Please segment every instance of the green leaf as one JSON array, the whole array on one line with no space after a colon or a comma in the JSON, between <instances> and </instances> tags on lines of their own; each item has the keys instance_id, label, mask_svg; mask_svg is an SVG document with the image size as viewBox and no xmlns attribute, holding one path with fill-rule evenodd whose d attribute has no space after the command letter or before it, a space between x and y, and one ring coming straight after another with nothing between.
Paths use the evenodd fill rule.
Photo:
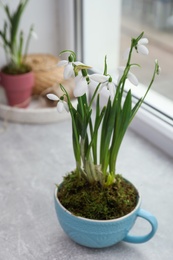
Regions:
<instances>
[{"instance_id":1,"label":"green leaf","mask_svg":"<svg viewBox=\"0 0 173 260\"><path fill-rule=\"evenodd\" d=\"M131 90L129 90L126 97L122 111L122 126L123 132L125 132L129 124L130 119L131 115L131 107L132 101L131 94Z\"/></svg>"},{"instance_id":2,"label":"green leaf","mask_svg":"<svg viewBox=\"0 0 173 260\"><path fill-rule=\"evenodd\" d=\"M20 39L18 53L18 61L20 65L21 62L22 55L23 43L23 32L21 32L20 35Z\"/></svg>"},{"instance_id":3,"label":"green leaf","mask_svg":"<svg viewBox=\"0 0 173 260\"><path fill-rule=\"evenodd\" d=\"M7 6L6 11L6 12L9 18L10 24L11 22L10 39L10 47L11 55L14 57L19 54L16 54L17 50L16 51L17 38L16 40L19 27L19 23L20 23L21 16L29 0L21 0L16 10L13 15L10 16L10 14Z\"/></svg>"},{"instance_id":4,"label":"green leaf","mask_svg":"<svg viewBox=\"0 0 173 260\"><path fill-rule=\"evenodd\" d=\"M100 153L100 164L102 165L102 169L105 175L107 169L108 163L109 151L110 143L114 129L114 125L116 116L116 112L114 109L114 105L112 108L110 99L109 99L103 121L102 126L101 136Z\"/></svg>"},{"instance_id":5,"label":"green leaf","mask_svg":"<svg viewBox=\"0 0 173 260\"><path fill-rule=\"evenodd\" d=\"M107 75L107 56L105 56L104 65L104 71L103 75Z\"/></svg>"},{"instance_id":6,"label":"green leaf","mask_svg":"<svg viewBox=\"0 0 173 260\"><path fill-rule=\"evenodd\" d=\"M89 158L89 153L91 148L94 143L96 147L97 140L97 136L99 127L102 121L106 108L105 106L102 110L100 115L96 117L94 128L94 130L91 136L91 141L88 147L88 149L86 157ZM97 160L96 157L95 160Z\"/></svg>"},{"instance_id":7,"label":"green leaf","mask_svg":"<svg viewBox=\"0 0 173 260\"><path fill-rule=\"evenodd\" d=\"M12 17L9 10L9 7L6 5L4 8L7 16L10 22L11 24L12 22Z\"/></svg>"},{"instance_id":8,"label":"green leaf","mask_svg":"<svg viewBox=\"0 0 173 260\"><path fill-rule=\"evenodd\" d=\"M131 118L129 123L132 121L136 114L139 109L143 103L145 99L145 98L147 95L154 81L156 74L158 74L159 66L157 59L155 62L155 66L152 78L148 87L143 97L140 99L139 100L132 110L131 114Z\"/></svg>"},{"instance_id":9,"label":"green leaf","mask_svg":"<svg viewBox=\"0 0 173 260\"><path fill-rule=\"evenodd\" d=\"M116 169L116 160L118 155L119 149L123 139L125 133L128 127L131 116L131 90L129 90L126 96L122 110L121 111L120 106L117 105L117 111L114 129L114 134L112 140L112 144L110 150L110 171L114 173L115 173Z\"/></svg>"}]
</instances>

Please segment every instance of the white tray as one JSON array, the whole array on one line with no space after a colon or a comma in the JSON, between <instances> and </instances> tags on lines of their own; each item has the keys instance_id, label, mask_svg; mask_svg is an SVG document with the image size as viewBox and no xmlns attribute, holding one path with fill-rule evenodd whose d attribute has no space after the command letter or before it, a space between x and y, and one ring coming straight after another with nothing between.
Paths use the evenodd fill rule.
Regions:
<instances>
[{"instance_id":1,"label":"white tray","mask_svg":"<svg viewBox=\"0 0 173 260\"><path fill-rule=\"evenodd\" d=\"M59 114L56 108L57 107L47 107L45 102L41 99L36 100L36 99L31 100L29 107L25 108L26 109L13 107L7 105L7 102L4 90L1 86L0 88L0 118L5 120L6 121L21 123L38 124L47 123L51 123L61 121L70 118L70 114L65 111ZM75 100L71 102L75 105L76 101L77 100Z\"/></svg>"}]
</instances>

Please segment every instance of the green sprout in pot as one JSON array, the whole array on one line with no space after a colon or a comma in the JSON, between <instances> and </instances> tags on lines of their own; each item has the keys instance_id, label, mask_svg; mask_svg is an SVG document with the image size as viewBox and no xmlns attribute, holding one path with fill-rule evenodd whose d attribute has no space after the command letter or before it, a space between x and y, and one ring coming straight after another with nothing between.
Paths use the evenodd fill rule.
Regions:
<instances>
[{"instance_id":1,"label":"green sprout in pot","mask_svg":"<svg viewBox=\"0 0 173 260\"><path fill-rule=\"evenodd\" d=\"M25 60L28 50L31 37L32 36L36 38L36 35L34 31L34 27L35 26L31 25L27 39L25 49L24 48L24 32L22 31L19 32L19 27L22 15L29 1L30 0L20 0L20 1L16 9L13 13L10 11L9 6L2 3L2 1L0 2L0 6L3 8L7 18L4 22L3 29L4 30L0 30L0 37L2 41L2 45L4 49L6 56L7 61L7 65L3 68L3 72L7 73L8 74L22 74L27 72L31 70L29 66L25 64Z\"/></svg>"},{"instance_id":2,"label":"green sprout in pot","mask_svg":"<svg viewBox=\"0 0 173 260\"><path fill-rule=\"evenodd\" d=\"M58 100L57 108L60 113L64 109L70 113L72 122L72 139L74 155L76 163L76 169L66 176L58 192L58 197L64 207L71 211L74 214L88 218L99 219L110 219L122 216L133 210L137 202L138 195L134 187L120 175L117 172L116 166L118 153L125 134L128 127L132 121L150 89L154 80L160 69L157 60L155 62L154 71L150 82L143 97L138 100L136 104L133 105L131 89L125 92L125 83L128 80L137 87L138 81L134 74L131 72L131 68L139 65L130 62L134 51L140 54L148 55L148 50L146 46L148 42L147 38L143 38L143 32L136 38L132 38L130 48L126 51L127 61L125 66L118 68L119 75L116 84L108 72L107 59L105 56L103 74L88 74L91 67L76 61L76 55L73 51L67 50L60 53L69 53L68 60L61 60L59 66L64 65L64 78L75 77L75 82L74 95L77 99L77 107L74 107L65 88L61 84L61 88L64 94L60 97L50 94L47 95L49 99ZM107 102L102 105L102 95L107 96ZM91 96L88 94L93 86L95 90ZM95 102L95 106L93 109L93 102Z\"/></svg>"}]
</instances>

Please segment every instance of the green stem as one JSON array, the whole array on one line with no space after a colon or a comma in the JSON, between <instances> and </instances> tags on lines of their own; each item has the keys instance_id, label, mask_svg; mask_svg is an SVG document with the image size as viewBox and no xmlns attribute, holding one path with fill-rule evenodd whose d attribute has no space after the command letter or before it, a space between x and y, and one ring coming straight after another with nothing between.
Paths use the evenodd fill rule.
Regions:
<instances>
[{"instance_id":1,"label":"green stem","mask_svg":"<svg viewBox=\"0 0 173 260\"><path fill-rule=\"evenodd\" d=\"M101 84L102 83L99 83L96 88L92 97L89 104L89 107L90 109L95 98L99 88Z\"/></svg>"}]
</instances>

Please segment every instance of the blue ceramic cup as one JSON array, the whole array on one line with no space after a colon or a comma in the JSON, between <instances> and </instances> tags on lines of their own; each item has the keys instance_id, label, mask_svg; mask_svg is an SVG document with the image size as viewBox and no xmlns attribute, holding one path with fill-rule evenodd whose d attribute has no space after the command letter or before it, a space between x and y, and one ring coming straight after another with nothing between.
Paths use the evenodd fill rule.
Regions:
<instances>
[{"instance_id":1,"label":"blue ceramic cup","mask_svg":"<svg viewBox=\"0 0 173 260\"><path fill-rule=\"evenodd\" d=\"M55 201L55 207L57 216L60 224L65 233L74 241L79 244L87 247L94 248L101 248L111 246L123 240L123 241L133 243L142 243L146 242L152 238L156 232L158 224L156 219L153 215L146 211L140 208L141 202L141 198L139 194L138 203L134 210L128 214L120 218L112 220L95 220L79 217L74 215L64 208L60 202L57 197L57 188L56 188L54 197ZM135 222L138 217L142 218L149 222L151 226L151 231L147 234L139 236L135 236L127 234L132 228Z\"/></svg>"}]
</instances>

